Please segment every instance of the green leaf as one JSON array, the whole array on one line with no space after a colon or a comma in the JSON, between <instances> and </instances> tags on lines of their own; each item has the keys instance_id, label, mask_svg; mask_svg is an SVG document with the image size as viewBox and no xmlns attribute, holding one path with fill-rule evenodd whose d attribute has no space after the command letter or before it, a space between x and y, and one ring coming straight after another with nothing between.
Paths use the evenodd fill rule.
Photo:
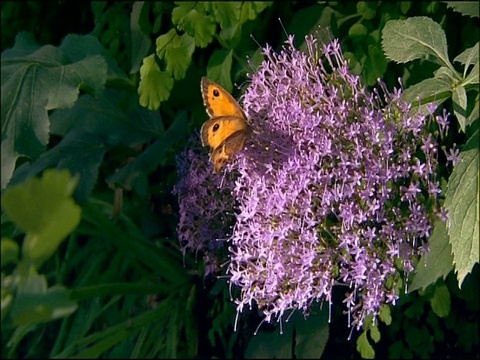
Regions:
<instances>
[{"instance_id":1,"label":"green leaf","mask_svg":"<svg viewBox=\"0 0 480 360\"><path fill-rule=\"evenodd\" d=\"M215 21L220 24L221 29L226 29L231 27L239 23L240 19L240 15L242 6L242 2L212 2L211 7L215 16Z\"/></svg>"},{"instance_id":2,"label":"green leaf","mask_svg":"<svg viewBox=\"0 0 480 360\"><path fill-rule=\"evenodd\" d=\"M18 262L19 247L18 245L13 239L9 238L2 238L1 241L1 263L2 267L9 264L14 263L14 264Z\"/></svg>"},{"instance_id":3,"label":"green leaf","mask_svg":"<svg viewBox=\"0 0 480 360\"><path fill-rule=\"evenodd\" d=\"M161 102L165 101L170 97L170 93L173 87L174 83L171 72L165 71L161 71L158 65L155 61L155 53L143 59L144 60L140 70L140 76L141 78L138 90L140 97L139 101L142 106L146 107L150 110L158 110Z\"/></svg>"},{"instance_id":4,"label":"green leaf","mask_svg":"<svg viewBox=\"0 0 480 360\"><path fill-rule=\"evenodd\" d=\"M375 343L377 343L379 342L381 338L381 334L379 330L378 326L373 326L369 328L370 334L370 336Z\"/></svg>"},{"instance_id":5,"label":"green leaf","mask_svg":"<svg viewBox=\"0 0 480 360\"><path fill-rule=\"evenodd\" d=\"M414 276L413 281L409 289L410 292L420 289L426 289L429 285L435 283L441 276L444 280L446 277L453 268L452 248L449 242L446 226L444 222L440 220L435 221L433 230L429 242L430 251L422 256L416 268L416 272Z\"/></svg>"},{"instance_id":6,"label":"green leaf","mask_svg":"<svg viewBox=\"0 0 480 360\"><path fill-rule=\"evenodd\" d=\"M462 86L456 86L452 91L452 97L453 107L454 113L460 125L461 130L465 133L466 122L466 118L467 96L465 88Z\"/></svg>"},{"instance_id":7,"label":"green leaf","mask_svg":"<svg viewBox=\"0 0 480 360\"><path fill-rule=\"evenodd\" d=\"M84 131L94 134L99 139L98 143L107 146L115 146L122 145L134 147L147 142L159 136L164 131L162 122L158 112L147 110L138 105L138 96L134 91L116 90L107 89L101 95L94 98L88 95L82 96L72 108L59 110L51 115L51 133L65 137L70 131Z\"/></svg>"},{"instance_id":8,"label":"green leaf","mask_svg":"<svg viewBox=\"0 0 480 360\"><path fill-rule=\"evenodd\" d=\"M451 8L455 11L467 16L472 17L479 17L480 10L480 6L478 2L474 1L464 1L462 2L446 2L447 6L447 8Z\"/></svg>"},{"instance_id":9,"label":"green leaf","mask_svg":"<svg viewBox=\"0 0 480 360\"><path fill-rule=\"evenodd\" d=\"M354 23L349 29L348 33L349 37L351 37L354 42L359 42L365 38L367 36L368 32L367 28L363 24L359 23Z\"/></svg>"},{"instance_id":10,"label":"green leaf","mask_svg":"<svg viewBox=\"0 0 480 360\"><path fill-rule=\"evenodd\" d=\"M325 348L329 336L328 313L328 309L324 308L323 310L317 313L311 313L306 319L301 312L296 311L283 326L283 335L276 332L261 332L250 341L245 354L245 358L292 358L293 353L297 359L316 358L320 358Z\"/></svg>"},{"instance_id":11,"label":"green leaf","mask_svg":"<svg viewBox=\"0 0 480 360\"><path fill-rule=\"evenodd\" d=\"M462 85L464 86L472 84L477 84L477 86L480 82L479 76L480 70L480 64L478 63L476 63L471 71L464 80Z\"/></svg>"},{"instance_id":12,"label":"green leaf","mask_svg":"<svg viewBox=\"0 0 480 360\"><path fill-rule=\"evenodd\" d=\"M391 313L391 309L389 305L385 304L380 307L379 316L380 320L384 322L386 325L390 325L392 321Z\"/></svg>"},{"instance_id":13,"label":"green leaf","mask_svg":"<svg viewBox=\"0 0 480 360\"><path fill-rule=\"evenodd\" d=\"M50 124L47 111L60 108L67 108L73 106L78 97L80 87L98 92L102 90L107 78L107 67L105 59L98 55L87 56L72 63L61 49L46 45L27 55L16 56L23 51L17 48L24 42L20 41L15 46L13 50L2 54L1 66L2 86L1 108L2 136L2 190L6 186L12 175L18 157L23 156L30 158L36 158L43 152L48 141Z\"/></svg>"},{"instance_id":14,"label":"green leaf","mask_svg":"<svg viewBox=\"0 0 480 360\"><path fill-rule=\"evenodd\" d=\"M429 56L433 56L446 66L452 68L448 58L447 45L445 34L439 24L427 17L412 17L405 20L391 20L387 22L383 30L382 37L382 42L383 48L387 57L399 63L403 63Z\"/></svg>"},{"instance_id":15,"label":"green leaf","mask_svg":"<svg viewBox=\"0 0 480 360\"><path fill-rule=\"evenodd\" d=\"M193 285L190 291L187 301L185 312L185 330L186 340L188 348L188 353L191 358L195 357L198 351L199 327L197 313L198 309L197 302L197 290L196 285Z\"/></svg>"},{"instance_id":16,"label":"green leaf","mask_svg":"<svg viewBox=\"0 0 480 360\"><path fill-rule=\"evenodd\" d=\"M75 130L68 133L58 145L43 154L32 164L24 164L16 170L11 182L12 185L21 183L29 179L38 174L45 169L52 167L56 167L60 169L69 169L71 173L80 175L80 181L75 193L75 197L76 201L81 202L85 201L97 181L98 171L100 165L107 148L102 142L102 139L97 135L87 131Z\"/></svg>"},{"instance_id":17,"label":"green leaf","mask_svg":"<svg viewBox=\"0 0 480 360\"><path fill-rule=\"evenodd\" d=\"M387 62L385 57L381 51L377 46L372 45L368 45L368 56L366 60L365 69L366 77L368 85L373 85L377 83L377 79L383 76L387 68Z\"/></svg>"},{"instance_id":18,"label":"green leaf","mask_svg":"<svg viewBox=\"0 0 480 360\"><path fill-rule=\"evenodd\" d=\"M480 97L477 93L477 95L475 99L475 103L474 107L469 115L466 120L466 124L467 126L473 124L473 122L479 118L480 110L479 112L480 104L479 106L480 101Z\"/></svg>"},{"instance_id":19,"label":"green leaf","mask_svg":"<svg viewBox=\"0 0 480 360\"><path fill-rule=\"evenodd\" d=\"M180 36L177 35L175 30L171 29L167 34L160 36L157 40L157 54L161 59L165 59L166 63L166 70L171 71L177 80L185 77L188 68L190 64L195 47L195 42L193 38L187 34Z\"/></svg>"},{"instance_id":20,"label":"green leaf","mask_svg":"<svg viewBox=\"0 0 480 360\"><path fill-rule=\"evenodd\" d=\"M21 280L11 310L10 314L13 326L19 326L28 325L36 323L50 321L67 316L74 312L77 308L77 303L69 299L68 290L62 286L57 285L47 289L47 284L45 276L37 274L31 267L26 278Z\"/></svg>"},{"instance_id":21,"label":"green leaf","mask_svg":"<svg viewBox=\"0 0 480 360\"><path fill-rule=\"evenodd\" d=\"M404 100L412 104L416 110L424 111L421 109L431 102L436 102L437 106L447 99L451 97L451 87L452 87L450 79L444 77L436 78L429 78L407 88L402 95Z\"/></svg>"},{"instance_id":22,"label":"green leaf","mask_svg":"<svg viewBox=\"0 0 480 360\"><path fill-rule=\"evenodd\" d=\"M326 306L322 311L317 314L311 313L306 320L301 313L294 314L290 320L288 326L295 326L295 358L300 359L309 359L314 358L319 359L323 353L329 336L328 311Z\"/></svg>"},{"instance_id":23,"label":"green leaf","mask_svg":"<svg viewBox=\"0 0 480 360\"><path fill-rule=\"evenodd\" d=\"M62 42L60 48L68 57L72 63L78 62L93 55L100 55L107 64L107 82L121 82L130 86L132 86L131 82L124 72L117 64L115 60L110 54L108 50L104 48L96 37L89 35L84 35L68 34ZM81 83L81 88L90 93L99 94L103 88L103 82L96 82L94 87L92 87L91 83L85 81ZM92 82L96 80L93 78Z\"/></svg>"},{"instance_id":24,"label":"green leaf","mask_svg":"<svg viewBox=\"0 0 480 360\"><path fill-rule=\"evenodd\" d=\"M72 178L68 171L46 170L41 179L35 178L30 179L27 183L10 187L6 189L2 198L2 205L7 216L19 226L26 234L22 249L23 255L38 267L53 254L66 236L73 231L80 221L81 210L79 206L75 204L71 196L78 182L78 177Z\"/></svg>"},{"instance_id":25,"label":"green leaf","mask_svg":"<svg viewBox=\"0 0 480 360\"><path fill-rule=\"evenodd\" d=\"M199 10L203 10L201 3L194 3L186 2L184 3L180 3L172 12L172 21L180 30L184 30L186 33L195 38L195 44L202 48L206 47L213 39L216 29L216 24L212 18L212 17L206 15Z\"/></svg>"},{"instance_id":26,"label":"green leaf","mask_svg":"<svg viewBox=\"0 0 480 360\"><path fill-rule=\"evenodd\" d=\"M233 51L220 50L216 50L212 55L209 60L207 70L207 76L208 78L217 82L223 86L227 91L232 92L233 86L231 79L231 75L232 59Z\"/></svg>"},{"instance_id":27,"label":"green leaf","mask_svg":"<svg viewBox=\"0 0 480 360\"><path fill-rule=\"evenodd\" d=\"M172 125L165 133L161 135L157 141L151 145L134 160L118 171L106 179L106 180L110 187L115 187L120 186L127 189L131 189L134 182L139 176L151 173L151 172L157 168L159 164L165 163L165 158L167 153L174 145L176 143L184 139L188 134L184 131L187 127L187 120L186 113L182 111L177 113L177 115Z\"/></svg>"},{"instance_id":28,"label":"green leaf","mask_svg":"<svg viewBox=\"0 0 480 360\"><path fill-rule=\"evenodd\" d=\"M357 340L356 347L357 350L360 354L363 359L374 359L375 357L375 352L373 348L369 342L367 336L367 332L368 331L364 330Z\"/></svg>"},{"instance_id":29,"label":"green leaf","mask_svg":"<svg viewBox=\"0 0 480 360\"><path fill-rule=\"evenodd\" d=\"M141 23L144 22L146 23L148 19L148 8L145 4L145 2L138 1L133 3L132 8L130 27L131 33L131 67L130 74L138 72L140 68L142 60L147 54L150 48L151 42L150 38L147 34L142 31L141 27Z\"/></svg>"},{"instance_id":30,"label":"green leaf","mask_svg":"<svg viewBox=\"0 0 480 360\"><path fill-rule=\"evenodd\" d=\"M479 181L479 172L478 168L479 156L479 143L478 138L479 134L478 129L468 141L460 155L461 161L454 168L449 180L446 192L445 207L448 211L448 217L447 228L452 247L453 259L458 280L461 287L466 275L471 272L473 267L479 260L479 191L478 187Z\"/></svg>"},{"instance_id":31,"label":"green leaf","mask_svg":"<svg viewBox=\"0 0 480 360\"><path fill-rule=\"evenodd\" d=\"M450 294L446 285L442 284L435 287L434 293L430 300L431 305L434 312L438 317L443 318L447 317L450 311L451 302L450 299Z\"/></svg>"},{"instance_id":32,"label":"green leaf","mask_svg":"<svg viewBox=\"0 0 480 360\"><path fill-rule=\"evenodd\" d=\"M362 15L362 18L366 20L370 20L374 18L375 18L377 5L375 2L359 1L361 2L357 2L357 13Z\"/></svg>"},{"instance_id":33,"label":"green leaf","mask_svg":"<svg viewBox=\"0 0 480 360\"><path fill-rule=\"evenodd\" d=\"M467 49L457 56L454 60L454 62L460 62L465 67L463 76L465 77L468 69L471 65L474 65L479 63L479 42L477 42L474 46L468 49Z\"/></svg>"},{"instance_id":34,"label":"green leaf","mask_svg":"<svg viewBox=\"0 0 480 360\"><path fill-rule=\"evenodd\" d=\"M254 359L291 358L292 358L292 338L286 334L280 335L277 330L270 332L261 332L252 337L245 351L245 358Z\"/></svg>"},{"instance_id":35,"label":"green leaf","mask_svg":"<svg viewBox=\"0 0 480 360\"><path fill-rule=\"evenodd\" d=\"M295 33L295 40L300 46L300 50L306 51L305 40L305 35L309 34L313 34L317 35L317 30L329 28L336 20L332 20L335 16L334 10L328 6L323 6L319 4L316 4L309 7L298 10L300 11L295 12L291 21L286 28L288 34ZM323 42L323 38L319 40Z\"/></svg>"},{"instance_id":36,"label":"green leaf","mask_svg":"<svg viewBox=\"0 0 480 360\"><path fill-rule=\"evenodd\" d=\"M240 20L242 24L247 20L253 20L266 8L272 5L273 2L260 2L249 1L245 2L242 2L242 4L241 15Z\"/></svg>"}]
</instances>

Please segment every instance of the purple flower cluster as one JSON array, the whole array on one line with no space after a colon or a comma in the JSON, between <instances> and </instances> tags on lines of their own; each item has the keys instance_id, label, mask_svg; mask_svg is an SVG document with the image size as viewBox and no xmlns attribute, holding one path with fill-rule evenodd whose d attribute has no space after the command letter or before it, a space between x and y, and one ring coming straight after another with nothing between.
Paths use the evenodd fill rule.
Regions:
<instances>
[{"instance_id":1,"label":"purple flower cluster","mask_svg":"<svg viewBox=\"0 0 480 360\"><path fill-rule=\"evenodd\" d=\"M185 150L176 157L179 181L173 189L173 193L179 197L179 219L177 227L177 231L183 252L192 251L196 253L201 252L206 265L205 276L219 271L218 260L218 254L224 247L225 241L231 233L231 227L234 223L233 202L231 191L233 187L233 182L230 177L212 173L208 154L201 145L198 132L190 140Z\"/></svg>"},{"instance_id":2,"label":"purple flower cluster","mask_svg":"<svg viewBox=\"0 0 480 360\"><path fill-rule=\"evenodd\" d=\"M236 300L238 313L247 305L257 303L268 321L282 318L288 311L299 310L306 312L313 301L331 301L332 287L340 283L349 287L344 302L353 324L360 329L367 315L377 316L382 304L396 302L403 274L408 275L414 268L416 256L427 248L424 244L432 229L430 216L437 212L437 197L440 191L435 174L437 162L437 144L426 128L434 114L414 113L401 98L401 89L389 92L381 82L380 89L369 93L362 85L359 77L350 72L337 39L319 48L313 37L306 37L307 53L296 49L291 35L281 51L275 54L268 45L264 50L265 60L253 75L243 98L243 108L255 133L244 150L228 168L235 170L236 177L219 188L200 194L201 189L184 199L179 191L181 221L179 228L180 237L188 242L188 248L199 249L203 240L209 249L213 241L229 233L229 281L240 288L240 297ZM214 175L206 172L207 160L203 165L190 166L190 171L180 177L190 188L212 180ZM218 230L209 221L220 213L233 215ZM202 232L203 223L220 232ZM234 195L223 204L221 191ZM203 218L196 222L191 219L192 214Z\"/></svg>"}]
</instances>

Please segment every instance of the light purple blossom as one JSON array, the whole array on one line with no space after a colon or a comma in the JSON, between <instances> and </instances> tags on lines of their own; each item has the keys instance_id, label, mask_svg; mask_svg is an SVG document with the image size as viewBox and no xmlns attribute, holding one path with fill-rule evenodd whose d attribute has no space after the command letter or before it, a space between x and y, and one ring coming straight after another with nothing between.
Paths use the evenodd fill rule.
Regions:
<instances>
[{"instance_id":1,"label":"light purple blossom","mask_svg":"<svg viewBox=\"0 0 480 360\"><path fill-rule=\"evenodd\" d=\"M412 112L409 104L402 100L401 88L389 92L383 82L371 93L363 87L359 77L350 72L337 39L319 48L311 35L306 38L307 53L296 49L291 35L280 52L276 53L267 45L263 50L266 59L251 77L243 98L243 108L255 133L244 149L226 169L230 177L216 190L205 193L185 191L194 184L219 186L218 178L209 178L200 164L189 168L200 173L195 175L184 173L179 177L194 177L178 187L177 194L188 193L186 200L181 199L179 234L191 249L211 249L213 239L228 237L228 271L230 283L241 289L236 301L238 314L242 312L244 306L256 302L268 321L282 318L291 311L298 310L306 312L314 300L330 302L333 284L342 283L351 288L344 301L352 326L361 327L367 315L377 315L382 304L396 302L403 276L413 271L418 248L428 237L432 229L431 220L440 188L435 174L437 163L437 142L426 130L426 125L434 116ZM230 214L219 229L209 223L219 213ZM209 234L195 233L203 221L213 230ZM202 221L195 223L183 212L195 212ZM193 201L207 206L194 207ZM427 209L425 198L432 199Z\"/></svg>"}]
</instances>

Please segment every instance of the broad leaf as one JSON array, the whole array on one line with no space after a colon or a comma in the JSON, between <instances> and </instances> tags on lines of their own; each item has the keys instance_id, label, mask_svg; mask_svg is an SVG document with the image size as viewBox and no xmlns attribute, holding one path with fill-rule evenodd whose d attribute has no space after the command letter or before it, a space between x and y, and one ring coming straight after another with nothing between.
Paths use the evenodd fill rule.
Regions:
<instances>
[{"instance_id":1,"label":"broad leaf","mask_svg":"<svg viewBox=\"0 0 480 360\"><path fill-rule=\"evenodd\" d=\"M33 178L23 184L12 186L5 190L2 200L2 205L7 216L21 228L26 234L22 250L24 257L32 262L38 267L54 253L61 242L79 224L81 211L79 206L75 204L71 196L78 182L78 178L71 178L68 171L47 170L41 179Z\"/></svg>"},{"instance_id":2,"label":"broad leaf","mask_svg":"<svg viewBox=\"0 0 480 360\"><path fill-rule=\"evenodd\" d=\"M386 23L382 33L382 45L387 57L397 62L402 63L431 56L439 60L440 63L446 66L450 64L448 59L447 44L445 34L440 25L427 17L412 17L405 20L391 20Z\"/></svg>"},{"instance_id":3,"label":"broad leaf","mask_svg":"<svg viewBox=\"0 0 480 360\"><path fill-rule=\"evenodd\" d=\"M468 68L472 65L478 64L479 62L479 43L477 42L474 46L466 50L457 56L454 60L454 62L460 62L465 67L464 72L464 77L466 76Z\"/></svg>"},{"instance_id":4,"label":"broad leaf","mask_svg":"<svg viewBox=\"0 0 480 360\"><path fill-rule=\"evenodd\" d=\"M111 188L119 186L127 189L131 189L133 182L141 175L145 175L151 173L159 164L164 163L167 152L173 147L175 143L181 140L187 135L185 131L187 125L187 121L185 112L179 112L174 122L171 126L165 133L161 135L157 141L151 145L134 160L118 171L113 175L107 178L107 182Z\"/></svg>"},{"instance_id":5,"label":"broad leaf","mask_svg":"<svg viewBox=\"0 0 480 360\"><path fill-rule=\"evenodd\" d=\"M438 220L434 223L434 228L431 236L429 242L430 251L422 256L417 266L413 281L409 289L410 292L420 289L425 289L431 284L435 283L439 277L445 278L453 268L453 260L451 252L451 246L448 240L447 230L444 221Z\"/></svg>"},{"instance_id":6,"label":"broad leaf","mask_svg":"<svg viewBox=\"0 0 480 360\"><path fill-rule=\"evenodd\" d=\"M72 107L78 97L80 88L97 93L102 90L107 78L107 65L105 59L99 55L90 55L71 60L72 54L67 55L62 49L47 45L40 48L29 54L17 55L25 52L19 47L26 42L18 39L24 35L20 34L13 50L2 53L1 68L2 83L1 88L2 158L2 190L6 186L12 175L18 157L36 158L43 152L48 141L50 124L47 111L54 109ZM68 40L65 47L68 51Z\"/></svg>"},{"instance_id":7,"label":"broad leaf","mask_svg":"<svg viewBox=\"0 0 480 360\"><path fill-rule=\"evenodd\" d=\"M80 175L80 181L75 193L75 197L76 201L81 202L85 201L97 181L99 167L108 148L104 145L103 140L96 134L87 131L79 130L75 130L70 132L64 137L60 143L50 150L42 154L36 161L31 164L26 163L19 167L15 172L11 182L12 185L21 183L35 176L45 169L53 167L61 169L69 169L71 173Z\"/></svg>"},{"instance_id":8,"label":"broad leaf","mask_svg":"<svg viewBox=\"0 0 480 360\"><path fill-rule=\"evenodd\" d=\"M252 339L249 344L245 354L246 358L292 358L293 354L298 359L314 358L319 359L323 352L329 336L328 313L327 306L323 310L318 313L311 313L306 319L301 312L295 312L283 326L283 335L276 332L261 332Z\"/></svg>"},{"instance_id":9,"label":"broad leaf","mask_svg":"<svg viewBox=\"0 0 480 360\"><path fill-rule=\"evenodd\" d=\"M471 272L473 267L479 260L479 191L478 187L479 183L479 143L478 138L479 134L478 129L468 141L460 155L461 160L454 168L449 180L445 197L446 197L444 206L448 211L448 217L447 228L452 247L453 259L458 280L461 287L466 275Z\"/></svg>"},{"instance_id":10,"label":"broad leaf","mask_svg":"<svg viewBox=\"0 0 480 360\"><path fill-rule=\"evenodd\" d=\"M466 122L467 100L467 96L465 88L462 86L456 86L452 92L452 97L453 107L454 113L460 125L461 130L465 133Z\"/></svg>"},{"instance_id":11,"label":"broad leaf","mask_svg":"<svg viewBox=\"0 0 480 360\"><path fill-rule=\"evenodd\" d=\"M233 54L232 50L228 51L222 50L216 50L212 55L209 60L207 71L207 77L221 84L226 90L231 92L233 88L233 85L231 81L232 53Z\"/></svg>"},{"instance_id":12,"label":"broad leaf","mask_svg":"<svg viewBox=\"0 0 480 360\"><path fill-rule=\"evenodd\" d=\"M148 16L148 6L143 2L138 1L133 3L132 8L130 27L131 31L131 39L132 43L131 50L131 68L130 73L132 74L138 72L140 68L143 59L147 54L150 48L151 41L148 35L141 29L141 23L149 25Z\"/></svg>"},{"instance_id":13,"label":"broad leaf","mask_svg":"<svg viewBox=\"0 0 480 360\"><path fill-rule=\"evenodd\" d=\"M167 34L160 36L157 40L157 55L166 62L166 70L171 71L177 80L185 77L188 68L191 62L192 56L195 49L195 42L193 38L187 34L180 36L177 35L175 29L171 29Z\"/></svg>"},{"instance_id":14,"label":"broad leaf","mask_svg":"<svg viewBox=\"0 0 480 360\"><path fill-rule=\"evenodd\" d=\"M431 305L434 312L438 317L443 318L447 317L450 311L451 302L450 298L450 294L448 289L446 285L442 283L442 284L436 286L433 294L430 300Z\"/></svg>"},{"instance_id":15,"label":"broad leaf","mask_svg":"<svg viewBox=\"0 0 480 360\"><path fill-rule=\"evenodd\" d=\"M172 21L180 30L184 30L187 34L195 38L195 44L202 48L206 47L213 39L216 29L216 25L212 17L204 14L203 11L203 7L201 3L194 3L187 2L181 3L172 11Z\"/></svg>"},{"instance_id":16,"label":"broad leaf","mask_svg":"<svg viewBox=\"0 0 480 360\"><path fill-rule=\"evenodd\" d=\"M37 274L32 267L25 279L21 279L10 313L12 324L15 326L19 326L55 320L69 315L77 309L77 304L69 298L69 292L65 287L57 285L47 289L47 284L45 276Z\"/></svg>"},{"instance_id":17,"label":"broad leaf","mask_svg":"<svg viewBox=\"0 0 480 360\"><path fill-rule=\"evenodd\" d=\"M452 8L455 11L467 16L474 17L479 17L480 9L480 5L478 2L474 1L465 1L461 2L446 2L448 8Z\"/></svg>"}]
</instances>

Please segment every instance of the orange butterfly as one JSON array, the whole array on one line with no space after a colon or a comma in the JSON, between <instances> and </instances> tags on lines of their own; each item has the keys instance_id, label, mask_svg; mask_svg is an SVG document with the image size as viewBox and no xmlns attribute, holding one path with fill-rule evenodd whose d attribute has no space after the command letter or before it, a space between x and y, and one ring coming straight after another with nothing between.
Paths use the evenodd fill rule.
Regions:
<instances>
[{"instance_id":1,"label":"orange butterfly","mask_svg":"<svg viewBox=\"0 0 480 360\"><path fill-rule=\"evenodd\" d=\"M251 131L251 127L247 123L247 119L243 111L236 100L222 87L216 83L203 77L201 81L201 91L205 107L210 119L203 124L201 130L201 138L203 147L207 145L211 148L210 160L214 165L214 172L216 172L235 154L243 149L245 142Z\"/></svg>"}]
</instances>

